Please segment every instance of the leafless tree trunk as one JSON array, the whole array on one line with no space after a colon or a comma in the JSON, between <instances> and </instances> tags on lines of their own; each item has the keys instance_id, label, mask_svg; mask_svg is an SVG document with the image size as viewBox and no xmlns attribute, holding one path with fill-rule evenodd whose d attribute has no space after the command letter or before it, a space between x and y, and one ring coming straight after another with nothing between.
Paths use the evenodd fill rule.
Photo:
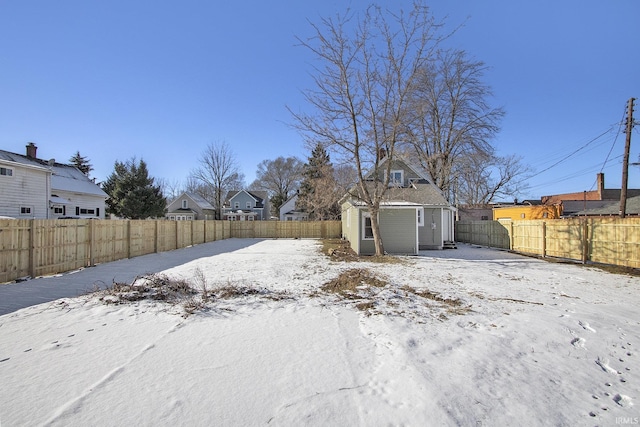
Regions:
<instances>
[{"instance_id":1,"label":"leafless tree trunk","mask_svg":"<svg viewBox=\"0 0 640 427\"><path fill-rule=\"evenodd\" d=\"M206 186L213 196L213 204L216 210L216 215L218 219L222 218L222 206L224 202L224 197L229 190L244 188L244 175L240 172L233 152L226 142L221 142L216 144L209 144L205 150L201 153L199 160L200 166L192 171L191 176L199 181Z\"/></svg>"},{"instance_id":2,"label":"leafless tree trunk","mask_svg":"<svg viewBox=\"0 0 640 427\"><path fill-rule=\"evenodd\" d=\"M437 186L450 198L456 171L456 164L468 157L479 159L492 157L494 150L489 141L499 132L499 123L505 112L500 108L492 108L487 101L492 94L490 89L482 80L486 67L484 62L470 60L464 51L456 50L444 50L438 52L436 58L423 67L414 91L410 111L415 116L411 123L410 140L422 165L427 170Z\"/></svg>"},{"instance_id":3,"label":"leafless tree trunk","mask_svg":"<svg viewBox=\"0 0 640 427\"><path fill-rule=\"evenodd\" d=\"M350 14L322 19L319 25L312 24L315 31L314 38L298 41L319 59L321 64L316 70L314 89L305 92L305 97L314 113L302 113L291 111L298 129L303 132L311 148L319 143L335 152L356 169L358 182L352 195L365 203L370 214L376 255L385 254L378 219L381 202L388 188L391 161L383 162L384 157L394 158L397 142L401 140L407 129L407 113L412 92L418 78L442 39L438 34L441 27L432 17L426 6L417 2L409 12L394 13L371 5L363 15ZM385 178L367 180L371 176ZM381 173L384 168L388 173Z\"/></svg>"}]
</instances>

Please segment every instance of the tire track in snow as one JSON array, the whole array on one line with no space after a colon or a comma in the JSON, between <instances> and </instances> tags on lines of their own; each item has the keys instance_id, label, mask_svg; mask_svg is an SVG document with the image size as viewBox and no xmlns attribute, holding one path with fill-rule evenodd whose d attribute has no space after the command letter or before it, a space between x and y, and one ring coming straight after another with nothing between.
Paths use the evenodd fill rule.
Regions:
<instances>
[{"instance_id":1,"label":"tire track in snow","mask_svg":"<svg viewBox=\"0 0 640 427\"><path fill-rule=\"evenodd\" d=\"M155 348L156 344L173 332L183 326L184 322L180 322L172 327L154 342L145 346L144 348L124 363L109 372L78 396L59 407L42 425L47 426L55 425L61 423L65 424L65 418L80 411L86 400L90 396L95 392L104 388L112 381L125 371L127 366L143 356L149 351Z\"/></svg>"}]
</instances>

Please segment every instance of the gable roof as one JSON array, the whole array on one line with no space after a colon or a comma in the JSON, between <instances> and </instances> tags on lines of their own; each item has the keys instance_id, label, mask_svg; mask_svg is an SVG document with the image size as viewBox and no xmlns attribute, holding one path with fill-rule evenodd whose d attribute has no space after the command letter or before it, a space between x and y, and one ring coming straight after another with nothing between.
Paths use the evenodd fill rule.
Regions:
<instances>
[{"instance_id":1,"label":"gable roof","mask_svg":"<svg viewBox=\"0 0 640 427\"><path fill-rule=\"evenodd\" d=\"M264 207L264 201L268 199L268 193L265 191L259 191L237 190L233 190L228 192L227 196L227 200L224 205L231 205L231 200L240 194L245 193L251 197L256 201L256 207L259 208Z\"/></svg>"},{"instance_id":2,"label":"gable roof","mask_svg":"<svg viewBox=\"0 0 640 427\"><path fill-rule=\"evenodd\" d=\"M94 182L73 165L58 163L53 160L47 161L10 152L4 150L0 150L0 159L9 161L31 167L38 167L47 169L52 172L51 180L52 192L59 191L68 191L76 193L82 193L107 198L107 194Z\"/></svg>"},{"instance_id":3,"label":"gable roof","mask_svg":"<svg viewBox=\"0 0 640 427\"><path fill-rule=\"evenodd\" d=\"M408 202L411 204L417 204L425 206L444 207L450 207L450 205L439 188L434 184L424 169L408 161L403 156L399 156L392 161L400 163L421 178L416 181L413 181L411 185L406 187L389 187L386 191L381 205L397 205L403 202ZM373 170L367 173L364 177L370 179L365 183L368 187L373 188L375 184L372 178L375 177L376 172L380 172L382 166L389 161L390 157L386 157L380 162L378 171ZM341 203L352 195L352 191L357 191L357 184L341 199Z\"/></svg>"}]
</instances>

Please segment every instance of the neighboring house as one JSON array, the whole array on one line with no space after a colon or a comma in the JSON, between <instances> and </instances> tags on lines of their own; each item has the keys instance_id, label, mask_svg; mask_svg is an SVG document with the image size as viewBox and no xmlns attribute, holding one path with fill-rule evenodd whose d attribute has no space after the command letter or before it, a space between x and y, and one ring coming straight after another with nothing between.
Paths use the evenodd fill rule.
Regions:
<instances>
[{"instance_id":1,"label":"neighboring house","mask_svg":"<svg viewBox=\"0 0 640 427\"><path fill-rule=\"evenodd\" d=\"M620 200L615 201L602 201L600 205L596 206L587 204L587 208L579 211L572 212L572 214L567 216L577 217L582 216L597 216L618 217L620 214ZM625 217L640 217L640 195L638 196L629 197L626 201L625 210Z\"/></svg>"},{"instance_id":2,"label":"neighboring house","mask_svg":"<svg viewBox=\"0 0 640 427\"><path fill-rule=\"evenodd\" d=\"M556 219L561 217L562 213L562 205L558 204L549 205L533 204L518 204L520 205L502 206L493 208L493 220L525 220L548 219Z\"/></svg>"},{"instance_id":3,"label":"neighboring house","mask_svg":"<svg viewBox=\"0 0 640 427\"><path fill-rule=\"evenodd\" d=\"M280 208L280 221L303 221L308 220L309 216L306 212L296 209L296 203L298 199L298 194L296 193L285 202Z\"/></svg>"},{"instance_id":4,"label":"neighboring house","mask_svg":"<svg viewBox=\"0 0 640 427\"><path fill-rule=\"evenodd\" d=\"M267 191L253 191L241 190L239 191L230 191L228 195L222 210L222 215L224 220L241 221L268 220L270 209Z\"/></svg>"},{"instance_id":5,"label":"neighboring house","mask_svg":"<svg viewBox=\"0 0 640 427\"><path fill-rule=\"evenodd\" d=\"M164 217L169 220L211 220L215 219L215 208L207 201L202 197L194 193L188 192L183 193L169 204L167 208L167 212Z\"/></svg>"},{"instance_id":6,"label":"neighboring house","mask_svg":"<svg viewBox=\"0 0 640 427\"><path fill-rule=\"evenodd\" d=\"M493 210L493 205L472 206L462 205L458 207L457 218L455 219L462 221L470 221L491 220L493 217L492 208Z\"/></svg>"},{"instance_id":7,"label":"neighboring house","mask_svg":"<svg viewBox=\"0 0 640 427\"><path fill-rule=\"evenodd\" d=\"M104 218L107 195L102 189L73 165L57 163L54 159L44 160L37 158L37 147L32 142L26 146L26 156L6 151L0 149L0 215L18 218L27 218L52 219L64 217L87 218Z\"/></svg>"},{"instance_id":8,"label":"neighboring house","mask_svg":"<svg viewBox=\"0 0 640 427\"><path fill-rule=\"evenodd\" d=\"M454 235L454 217L456 209L449 204L438 187L431 181L426 172L399 159L392 162L390 186L381 205L378 219L385 252L392 254L417 254L419 250L430 249L442 249L446 247L453 247ZM342 211L342 236L349 241L352 249L359 255L376 254L371 225L370 215L366 205L354 196L357 186L340 200ZM374 179L382 183L386 167L382 167L378 177L371 173L366 177L370 181L369 185L373 185ZM389 161L388 157L383 162Z\"/></svg>"}]
</instances>

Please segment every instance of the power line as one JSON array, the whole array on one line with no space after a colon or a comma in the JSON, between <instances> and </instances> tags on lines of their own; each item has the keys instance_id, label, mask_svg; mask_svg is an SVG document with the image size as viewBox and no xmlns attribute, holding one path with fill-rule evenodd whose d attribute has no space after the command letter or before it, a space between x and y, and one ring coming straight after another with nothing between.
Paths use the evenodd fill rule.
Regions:
<instances>
[{"instance_id":1,"label":"power line","mask_svg":"<svg viewBox=\"0 0 640 427\"><path fill-rule=\"evenodd\" d=\"M533 175L526 177L530 179L537 176L545 172L562 163L591 144L592 143L605 135L611 131L611 128L610 128L604 132L596 137L592 139L584 145L570 153L570 154L564 157L550 166L540 171Z\"/></svg>"}]
</instances>

